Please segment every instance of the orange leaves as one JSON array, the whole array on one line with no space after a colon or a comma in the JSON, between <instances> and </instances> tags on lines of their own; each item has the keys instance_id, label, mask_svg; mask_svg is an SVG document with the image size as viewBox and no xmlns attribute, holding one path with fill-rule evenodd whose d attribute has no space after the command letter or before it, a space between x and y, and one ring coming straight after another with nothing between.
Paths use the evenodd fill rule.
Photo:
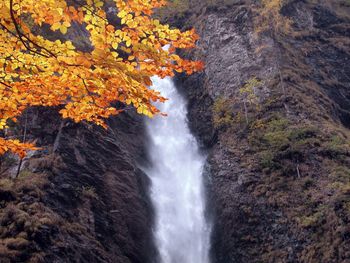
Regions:
<instances>
[{"instance_id":1,"label":"orange leaves","mask_svg":"<svg viewBox=\"0 0 350 263\"><path fill-rule=\"evenodd\" d=\"M82 23L84 18L84 14L81 9L76 9L76 8L72 6L68 6L70 7L66 8L65 13L70 19L77 22L81 24Z\"/></svg>"},{"instance_id":2,"label":"orange leaves","mask_svg":"<svg viewBox=\"0 0 350 263\"><path fill-rule=\"evenodd\" d=\"M184 60L180 60L177 68L174 69L178 72L186 71L185 72L190 75L194 72L199 71L201 71L204 67L204 63L200 61L194 61Z\"/></svg>"},{"instance_id":3,"label":"orange leaves","mask_svg":"<svg viewBox=\"0 0 350 263\"><path fill-rule=\"evenodd\" d=\"M33 146L35 145L28 143L22 143L18 140L5 140L5 139L0 137L0 155L2 155L9 151L18 155L21 159L25 157L28 150L36 150L39 148L35 147Z\"/></svg>"},{"instance_id":4,"label":"orange leaves","mask_svg":"<svg viewBox=\"0 0 350 263\"><path fill-rule=\"evenodd\" d=\"M120 25L111 25L107 18L105 1L101 0L78 1L80 5L69 6L70 1L62 0L0 0L0 23L8 26L10 32L0 26L0 130L6 128L7 121L21 115L26 108L33 106L62 106L61 113L64 118L69 118L76 122L89 121L106 128L104 120L123 111L112 106L119 102L134 107L138 113L151 117L157 114L163 114L154 106L156 102L165 102L166 98L162 97L160 93L151 89L151 77L157 75L163 78L174 75L174 72L185 72L189 74L201 70L203 66L202 62L186 60L175 54L176 48L194 48L198 37L194 30L182 32L151 17L152 10L165 4L164 0L114 0L117 21L122 21ZM26 149L34 149L32 145L0 137L0 154L10 150L23 157ZM70 41L55 40L51 34L49 38L37 31L44 23L49 25L50 29L65 34L69 32L77 38ZM13 3L17 25L11 20L10 1ZM85 52L80 51L76 43L88 46ZM25 17L31 17L28 22L21 20ZM72 27L73 22L80 28ZM19 32L15 31L18 25ZM166 51L165 46L169 47Z\"/></svg>"},{"instance_id":5,"label":"orange leaves","mask_svg":"<svg viewBox=\"0 0 350 263\"><path fill-rule=\"evenodd\" d=\"M90 68L92 65L92 63L88 60L86 56L84 56L80 55L82 56L77 56L73 59L75 59L75 63L79 65L81 65L87 68Z\"/></svg>"}]
</instances>

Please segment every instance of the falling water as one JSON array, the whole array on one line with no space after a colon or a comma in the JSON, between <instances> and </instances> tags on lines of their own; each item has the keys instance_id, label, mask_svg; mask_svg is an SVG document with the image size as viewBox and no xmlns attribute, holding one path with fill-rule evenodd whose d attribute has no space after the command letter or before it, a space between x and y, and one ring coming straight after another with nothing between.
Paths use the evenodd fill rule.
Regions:
<instances>
[{"instance_id":1,"label":"falling water","mask_svg":"<svg viewBox=\"0 0 350 263\"><path fill-rule=\"evenodd\" d=\"M147 172L152 181L151 194L156 213L155 232L155 239L159 252L161 263L209 263L209 229L204 216L204 207L205 209L202 177L203 167L205 160L205 156L201 155L196 141L188 128L186 114L186 102L178 92L171 79L161 79L154 77L153 81L155 89L161 91L163 96L170 99L159 108L168 115L168 117L157 117L148 121L147 126L151 141L149 152L153 166Z\"/></svg>"}]
</instances>

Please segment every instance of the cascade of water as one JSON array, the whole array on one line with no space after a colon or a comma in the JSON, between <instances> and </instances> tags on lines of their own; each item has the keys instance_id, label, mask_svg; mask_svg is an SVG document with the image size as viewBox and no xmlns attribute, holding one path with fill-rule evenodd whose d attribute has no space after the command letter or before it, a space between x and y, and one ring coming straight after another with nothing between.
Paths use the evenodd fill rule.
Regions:
<instances>
[{"instance_id":1,"label":"cascade of water","mask_svg":"<svg viewBox=\"0 0 350 263\"><path fill-rule=\"evenodd\" d=\"M209 240L210 230L204 215L205 206L202 175L205 157L200 154L196 140L190 132L187 123L187 117L186 102L176 89L171 79L161 79L153 77L154 89L161 91L163 95L170 100L160 106L161 111L167 113L169 117L158 117L147 121L147 127L151 140L149 152L153 166L147 172L152 181L151 196L156 211L155 228L155 240L159 251L161 263L209 263Z\"/></svg>"}]
</instances>

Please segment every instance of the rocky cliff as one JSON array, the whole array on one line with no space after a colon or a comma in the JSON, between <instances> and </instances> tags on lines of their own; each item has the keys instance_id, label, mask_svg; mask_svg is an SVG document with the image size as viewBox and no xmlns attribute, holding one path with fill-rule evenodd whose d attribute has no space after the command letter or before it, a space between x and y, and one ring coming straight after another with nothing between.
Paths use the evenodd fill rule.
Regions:
<instances>
[{"instance_id":1,"label":"rocky cliff","mask_svg":"<svg viewBox=\"0 0 350 263\"><path fill-rule=\"evenodd\" d=\"M25 161L16 180L5 179L9 172L3 171L0 192L0 262L135 262L148 262L154 250L151 239L152 211L146 192L149 184L145 176L135 163L144 158L144 130L142 122L137 114L126 113L108 121L110 129L106 131L87 124L75 124L68 121L61 121L56 111L45 109L31 109L27 116L28 136L35 139L42 148ZM3 160L2 167L11 162L7 156L7 160Z\"/></svg>"},{"instance_id":2,"label":"rocky cliff","mask_svg":"<svg viewBox=\"0 0 350 263\"><path fill-rule=\"evenodd\" d=\"M175 8L166 13L166 18L172 23L185 28L195 26L201 38L197 49L183 55L205 61L205 71L190 77L177 76L177 84L189 101L189 123L208 156L207 166L208 218L212 223L212 263L251 262L350 262L350 131L350 3L344 0L327 0L323 1L301 0L285 1L281 12L282 18L291 21L291 29L278 36L269 30L259 31L259 18L262 13L257 1L240 0L204 1L181 1L181 12ZM77 124L60 120L56 111L39 108L30 110L21 120L18 133L27 125L27 136L35 140L41 148L25 160L17 180L9 179L9 175L16 175L17 160L11 157L1 158L0 195L0 262L102 262L141 263L152 262L155 250L151 237L152 209L147 192L149 181L136 164L146 161L145 148L146 140L142 119L130 111L108 121L110 129L106 131L87 124Z\"/></svg>"},{"instance_id":3,"label":"rocky cliff","mask_svg":"<svg viewBox=\"0 0 350 263\"><path fill-rule=\"evenodd\" d=\"M259 27L255 22L261 15L260 6L251 1L191 1L190 11L177 18L174 23L194 24L201 37L198 50L187 54L191 58L201 59L206 63L205 72L190 77L178 76L178 84L189 99L189 117L190 125L209 154L208 207L213 220L212 247L212 263L241 262L348 262L350 242L350 168L349 133L350 111L350 4L345 1L286 1L281 11L282 17L291 21L291 29L281 38L271 34L272 27L262 34L257 32Z\"/></svg>"}]
</instances>

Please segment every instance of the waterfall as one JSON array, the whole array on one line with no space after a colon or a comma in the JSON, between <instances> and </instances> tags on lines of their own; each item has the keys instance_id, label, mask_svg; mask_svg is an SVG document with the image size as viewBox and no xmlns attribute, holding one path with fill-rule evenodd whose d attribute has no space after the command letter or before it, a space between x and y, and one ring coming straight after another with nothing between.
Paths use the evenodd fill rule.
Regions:
<instances>
[{"instance_id":1,"label":"waterfall","mask_svg":"<svg viewBox=\"0 0 350 263\"><path fill-rule=\"evenodd\" d=\"M162 79L153 77L153 87L170 100L159 106L162 112L168 113L167 117L156 117L147 121L147 127L151 141L149 149L152 165L146 172L152 181L151 196L156 212L154 236L160 257L160 263L209 263L209 228L204 216L205 207L202 175L205 158L199 151L196 139L190 132L187 123L187 109L185 100L178 92L170 78Z\"/></svg>"}]
</instances>

